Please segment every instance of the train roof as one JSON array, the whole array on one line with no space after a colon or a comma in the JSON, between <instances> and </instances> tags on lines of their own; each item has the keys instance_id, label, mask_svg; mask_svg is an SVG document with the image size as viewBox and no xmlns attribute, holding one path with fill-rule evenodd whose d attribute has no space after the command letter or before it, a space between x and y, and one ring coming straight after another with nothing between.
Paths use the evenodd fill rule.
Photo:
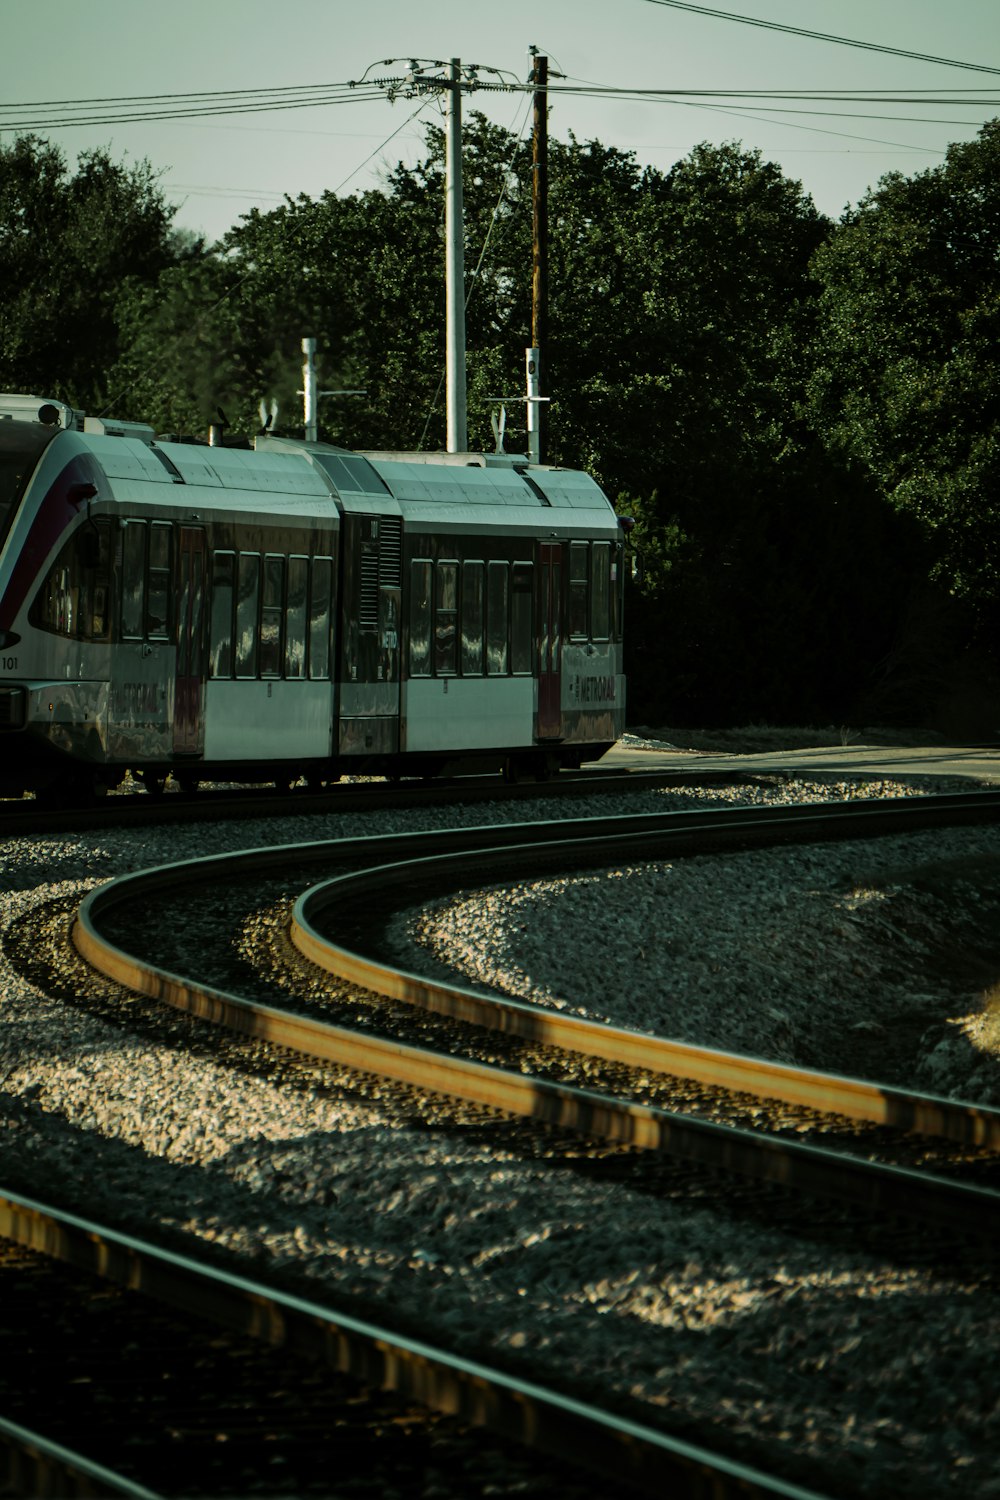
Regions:
<instances>
[{"instance_id":1,"label":"train roof","mask_svg":"<svg viewBox=\"0 0 1000 1500\"><path fill-rule=\"evenodd\" d=\"M455 524L461 507L465 524L537 525L546 511L561 510L561 524L594 523L598 512L607 523L614 516L608 501L595 481L585 472L534 464L518 455L357 452L322 443L261 436L253 449L180 442L154 437L151 426L86 416L65 404L34 397L0 395L0 418L64 429L70 445L88 452L102 469L114 499L121 504L166 504L206 511L281 513L286 519L329 516L331 498L345 511L387 511L401 514L417 525Z\"/></svg>"}]
</instances>

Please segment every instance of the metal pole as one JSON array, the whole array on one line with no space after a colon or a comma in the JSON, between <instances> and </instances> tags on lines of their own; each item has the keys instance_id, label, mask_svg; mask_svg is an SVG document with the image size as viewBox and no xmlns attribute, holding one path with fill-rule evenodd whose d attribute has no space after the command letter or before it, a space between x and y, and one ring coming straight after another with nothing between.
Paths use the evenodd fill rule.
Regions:
<instances>
[{"instance_id":1,"label":"metal pole","mask_svg":"<svg viewBox=\"0 0 1000 1500\"><path fill-rule=\"evenodd\" d=\"M540 434L539 427L541 408L539 400L538 358L539 352L536 347L526 349L526 375L528 454L529 461L534 464L540 463Z\"/></svg>"},{"instance_id":2,"label":"metal pole","mask_svg":"<svg viewBox=\"0 0 1000 1500\"><path fill-rule=\"evenodd\" d=\"M306 441L317 442L318 432L318 403L315 364L316 338L304 337L301 344L302 351L306 357L303 366L303 391L304 435Z\"/></svg>"},{"instance_id":3,"label":"metal pole","mask_svg":"<svg viewBox=\"0 0 1000 1500\"><path fill-rule=\"evenodd\" d=\"M535 395L540 394L543 388L544 365L547 349L548 256L547 213L547 113L548 57L535 54L533 70L534 79L533 150L533 187L532 198L533 220L532 331L532 342L535 352L536 377ZM538 453L535 461L541 462L547 447L542 405L535 403L535 439ZM532 401L528 400L530 448Z\"/></svg>"},{"instance_id":4,"label":"metal pole","mask_svg":"<svg viewBox=\"0 0 1000 1500\"><path fill-rule=\"evenodd\" d=\"M464 452L468 449L466 378L464 255L464 229L462 171L460 60L451 59L446 140L446 191L445 214L446 264L446 377L447 399L447 452Z\"/></svg>"}]
</instances>

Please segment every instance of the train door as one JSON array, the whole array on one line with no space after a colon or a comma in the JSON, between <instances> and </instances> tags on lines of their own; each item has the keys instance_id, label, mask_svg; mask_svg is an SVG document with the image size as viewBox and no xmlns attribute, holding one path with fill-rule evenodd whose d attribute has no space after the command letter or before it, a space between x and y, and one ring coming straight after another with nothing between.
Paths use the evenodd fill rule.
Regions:
<instances>
[{"instance_id":1,"label":"train door","mask_svg":"<svg viewBox=\"0 0 1000 1500\"><path fill-rule=\"evenodd\" d=\"M173 751L179 755L201 755L204 749L204 703L206 663L205 659L204 618L206 561L205 533L203 528L180 526L178 541L177 640Z\"/></svg>"},{"instance_id":2,"label":"train door","mask_svg":"<svg viewBox=\"0 0 1000 1500\"><path fill-rule=\"evenodd\" d=\"M561 546L557 543L540 543L539 551L537 607L538 677L538 703L536 733L537 739L552 739L561 737L561 667L562 653L561 630Z\"/></svg>"},{"instance_id":3,"label":"train door","mask_svg":"<svg viewBox=\"0 0 1000 1500\"><path fill-rule=\"evenodd\" d=\"M399 515L350 511L345 501L342 598L344 623L341 639L339 750L346 755L394 756L400 748L400 671L402 524Z\"/></svg>"}]
</instances>

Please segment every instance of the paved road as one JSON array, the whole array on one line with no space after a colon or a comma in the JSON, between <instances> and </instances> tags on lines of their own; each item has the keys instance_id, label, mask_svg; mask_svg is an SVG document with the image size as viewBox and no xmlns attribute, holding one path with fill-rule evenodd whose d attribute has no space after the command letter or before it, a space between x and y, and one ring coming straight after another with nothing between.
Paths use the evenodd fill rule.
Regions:
<instances>
[{"instance_id":1,"label":"paved road","mask_svg":"<svg viewBox=\"0 0 1000 1500\"><path fill-rule=\"evenodd\" d=\"M912 775L972 778L975 782L1000 784L1000 745L898 748L872 744L828 747L780 752L772 751L741 755L686 750L641 748L619 743L599 762L603 766L634 770L730 770L744 774L776 772L804 777L822 774L867 777Z\"/></svg>"}]
</instances>

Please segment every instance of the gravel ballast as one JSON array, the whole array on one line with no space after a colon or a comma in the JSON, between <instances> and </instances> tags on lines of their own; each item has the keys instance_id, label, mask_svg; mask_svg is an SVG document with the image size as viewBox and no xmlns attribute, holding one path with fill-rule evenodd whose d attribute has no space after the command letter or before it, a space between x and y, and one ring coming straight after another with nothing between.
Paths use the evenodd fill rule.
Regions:
<instances>
[{"instance_id":1,"label":"gravel ballast","mask_svg":"<svg viewBox=\"0 0 1000 1500\"><path fill-rule=\"evenodd\" d=\"M775 1449L788 1472L847 1495L1000 1497L995 1461L1000 1423L990 1361L1000 1333L1000 1301L994 1281L962 1264L947 1276L903 1255L879 1256L727 1213L722 1199L644 1189L642 1175L602 1171L602 1155L555 1138L543 1152L515 1124L329 1070L286 1077L261 1048L191 1046L192 1028L178 1021L174 1040L99 1018L71 999L51 999L24 971L25 934L45 943L65 940L67 902L114 874L204 852L205 830L179 828L12 841L3 846L3 999L0 1008L0 1174L152 1233L159 1229L239 1257L253 1273L284 1271L307 1278L316 1295L360 1296L368 1306L435 1328L441 1343L638 1400L649 1417L688 1437L716 1438L752 1462ZM880 1064L918 1069L918 1086L997 1100L992 1011L985 1000L1000 889L1000 833L988 828L680 862L518 887L510 898L466 897L410 920L411 932L470 978L642 1028L825 1067L838 1049L881 1076ZM762 780L750 796L784 801L901 793L891 783L824 785ZM371 817L288 818L284 841L373 833ZM276 824L213 826L213 850L272 842ZM510 811L497 807L419 813L423 824L502 821ZM596 800L593 815L665 809L664 793ZM105 987L66 954L68 993ZM380 814L383 831L415 828L413 814ZM748 799L743 788L712 789L705 803ZM559 815L544 801L518 817Z\"/></svg>"}]
</instances>

